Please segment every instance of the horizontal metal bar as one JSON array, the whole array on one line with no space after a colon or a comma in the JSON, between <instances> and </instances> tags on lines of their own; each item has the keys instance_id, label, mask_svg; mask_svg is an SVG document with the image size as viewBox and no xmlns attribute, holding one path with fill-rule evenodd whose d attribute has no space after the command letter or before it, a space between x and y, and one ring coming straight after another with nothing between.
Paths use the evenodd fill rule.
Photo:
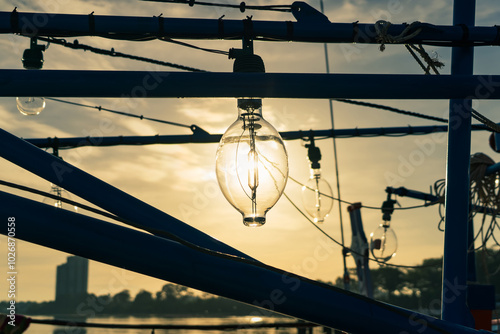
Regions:
<instances>
[{"instance_id":1,"label":"horizontal metal bar","mask_svg":"<svg viewBox=\"0 0 500 334\"><path fill-rule=\"evenodd\" d=\"M432 202L436 202L441 198L435 195L418 191L414 190L408 189L404 187L395 188L391 187L387 187L386 192L390 194L394 194L403 197L408 197L422 200Z\"/></svg>"},{"instance_id":2,"label":"horizontal metal bar","mask_svg":"<svg viewBox=\"0 0 500 334\"><path fill-rule=\"evenodd\" d=\"M262 264L204 250L144 233L5 193L0 191L0 221L8 222L8 217L15 217L15 232L16 238L129 270L215 294L326 326L343 330L352 333L421 333L424 327L427 334L448 333L465 334L478 332L472 329L445 322L431 317L373 300L341 289L317 282ZM2 228L0 234L8 234L7 228Z\"/></svg>"},{"instance_id":3,"label":"horizontal metal bar","mask_svg":"<svg viewBox=\"0 0 500 334\"><path fill-rule=\"evenodd\" d=\"M142 226L151 233L162 234L166 232L176 237L181 238L202 247L238 256L249 258L248 256L202 232L132 196L89 174L66 162L52 155L1 129L0 130L0 156L9 161L41 177L94 204L113 214Z\"/></svg>"},{"instance_id":4,"label":"horizontal metal bar","mask_svg":"<svg viewBox=\"0 0 500 334\"><path fill-rule=\"evenodd\" d=\"M439 201L441 198L435 195L414 190L408 189L404 187L395 188L387 187L385 192L397 195L402 197L406 197L423 200L427 202L435 203ZM481 213L492 215L500 215L500 212L491 208L478 205L471 205L471 210ZM493 165L492 167L497 165Z\"/></svg>"},{"instance_id":5,"label":"horizontal metal bar","mask_svg":"<svg viewBox=\"0 0 500 334\"><path fill-rule=\"evenodd\" d=\"M146 38L162 37L188 39L239 39L250 32L241 20L231 20L155 17L136 17L64 14L46 13L24 13L0 12L0 33L18 33L26 35L52 36L59 37L82 36L98 36L140 40ZM303 22L279 21L265 21L253 20L250 33L257 38L268 40L282 40L298 42L337 43L378 43L375 24L353 23L328 23L312 19ZM415 30L422 29L416 36L401 43L418 43L422 44L452 42L467 43L498 44L497 28L493 27L475 27L471 26L466 30L459 26L449 26L421 23L415 26ZM398 36L409 26L405 24L392 24L387 31L389 35Z\"/></svg>"},{"instance_id":6,"label":"horizontal metal bar","mask_svg":"<svg viewBox=\"0 0 500 334\"><path fill-rule=\"evenodd\" d=\"M278 98L354 98L377 99L447 99L451 98L500 99L500 75L494 75L434 75L362 74L309 74L287 73L193 73L171 72L118 71L20 70L7 70L0 70L0 96L90 97L150 98L155 97L249 97Z\"/></svg>"},{"instance_id":7,"label":"horizontal metal bar","mask_svg":"<svg viewBox=\"0 0 500 334\"><path fill-rule=\"evenodd\" d=\"M40 148L62 148L60 149L88 146L107 146L130 145L178 144L195 143L218 143L223 135L219 134L192 134L188 135L166 135L144 136L126 136L100 137L48 138L42 138L24 139L28 142ZM365 136L370 137L375 135L386 136L415 135L419 135L443 132L447 132L447 126L408 126L404 127L372 128L339 129L331 130L315 130L314 135L316 138L321 137L331 137L342 138L361 137ZM306 131L295 131L279 132L284 140L295 140L310 137L310 130ZM478 131L489 130L482 125L472 129Z\"/></svg>"}]
</instances>

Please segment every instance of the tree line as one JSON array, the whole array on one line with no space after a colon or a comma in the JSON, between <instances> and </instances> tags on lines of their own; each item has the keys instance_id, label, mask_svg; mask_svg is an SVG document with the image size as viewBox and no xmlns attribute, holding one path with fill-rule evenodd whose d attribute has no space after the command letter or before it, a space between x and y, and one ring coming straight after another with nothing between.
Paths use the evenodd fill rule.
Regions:
<instances>
[{"instance_id":1,"label":"tree line","mask_svg":"<svg viewBox=\"0 0 500 334\"><path fill-rule=\"evenodd\" d=\"M433 315L439 315L441 302L442 274L442 258L431 258L425 260L419 265L414 268L403 268L387 266L381 266L376 269L371 269L371 275L375 299L409 309ZM481 284L494 285L497 297L496 300L500 300L500 250L483 249L476 251L476 267L477 279L475 283ZM357 279L352 279L351 284L352 289L355 293L358 284ZM337 277L335 285L343 287L343 278ZM353 271L350 277L356 277L355 271ZM370 263L372 267L375 265Z\"/></svg>"},{"instance_id":2,"label":"tree line","mask_svg":"<svg viewBox=\"0 0 500 334\"><path fill-rule=\"evenodd\" d=\"M161 290L154 293L142 290L132 297L129 290L124 290L113 295L109 294L99 296L92 294L86 296L70 305L58 305L55 301L43 302L20 302L16 303L18 314L35 315L48 315L71 314L89 317L110 315L213 316L242 315L266 315L270 314L252 306L171 283L166 283ZM440 307L442 271L442 258L430 258L423 261L420 266L413 268L401 268L386 266L381 266L371 271L375 299L410 309L434 315L438 315ZM500 250L483 250L476 252L477 274L478 283L495 285L497 296L500 296ZM343 288L343 281L340 276L334 283L327 283ZM357 280L353 278L350 285L353 292L357 290ZM0 308L6 309L8 302L0 302ZM354 270L350 277L355 277Z\"/></svg>"}]
</instances>

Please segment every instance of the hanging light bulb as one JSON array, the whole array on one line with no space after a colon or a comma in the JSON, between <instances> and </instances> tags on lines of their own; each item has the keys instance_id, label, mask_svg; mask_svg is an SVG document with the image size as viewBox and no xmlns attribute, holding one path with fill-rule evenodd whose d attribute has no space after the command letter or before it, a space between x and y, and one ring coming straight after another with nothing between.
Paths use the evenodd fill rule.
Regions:
<instances>
[{"instance_id":1,"label":"hanging light bulb","mask_svg":"<svg viewBox=\"0 0 500 334\"><path fill-rule=\"evenodd\" d=\"M310 177L309 179L302 188L302 197L304 206L306 210L313 219L314 223L323 223L325 218L327 217L331 210L333 205L333 195L331 187L325 180L321 178L321 169L310 169Z\"/></svg>"},{"instance_id":2,"label":"hanging light bulb","mask_svg":"<svg viewBox=\"0 0 500 334\"><path fill-rule=\"evenodd\" d=\"M17 108L23 115L30 116L37 115L41 113L44 109L46 105L45 99L42 97L16 97Z\"/></svg>"},{"instance_id":3,"label":"hanging light bulb","mask_svg":"<svg viewBox=\"0 0 500 334\"><path fill-rule=\"evenodd\" d=\"M305 145L308 149L308 158L311 164L310 175L309 179L302 188L302 198L305 209L312 218L315 223L322 223L331 211L333 204L333 192L328 182L321 178L321 171L320 167L321 153L319 148L315 146L313 134L311 130L310 140L310 144Z\"/></svg>"},{"instance_id":4,"label":"hanging light bulb","mask_svg":"<svg viewBox=\"0 0 500 334\"><path fill-rule=\"evenodd\" d=\"M31 38L30 44L30 48L24 51L22 60L24 68L31 70L35 70L43 68L44 59L43 61L43 52L47 48L43 45L37 45L37 38ZM24 115L31 116L40 114L44 109L46 105L45 99L42 97L16 97L16 104L19 111Z\"/></svg>"},{"instance_id":5,"label":"hanging light bulb","mask_svg":"<svg viewBox=\"0 0 500 334\"><path fill-rule=\"evenodd\" d=\"M62 198L70 199L71 201L71 195L65 190L58 186L54 184L51 184L51 187L49 193L57 197L56 199L48 197L43 198L43 203L50 205L56 208L62 209L63 208L69 208L75 211L75 212L79 211L77 206L73 206L69 204L65 204L61 199Z\"/></svg>"},{"instance_id":6,"label":"hanging light bulb","mask_svg":"<svg viewBox=\"0 0 500 334\"><path fill-rule=\"evenodd\" d=\"M382 204L383 221L375 231L370 234L370 250L375 259L386 262L396 255L397 247L397 238L395 232L390 226L391 215L394 210L394 204L396 201L390 199L390 193L387 200Z\"/></svg>"},{"instance_id":7,"label":"hanging light bulb","mask_svg":"<svg viewBox=\"0 0 500 334\"><path fill-rule=\"evenodd\" d=\"M222 137L216 155L216 173L219 185L225 197L243 216L243 224L251 227L262 226L266 220L265 215L275 204L281 196L285 187L288 176L288 157L283 141L277 130L262 117L262 103L260 99L238 99L238 118L227 130Z\"/></svg>"}]
</instances>

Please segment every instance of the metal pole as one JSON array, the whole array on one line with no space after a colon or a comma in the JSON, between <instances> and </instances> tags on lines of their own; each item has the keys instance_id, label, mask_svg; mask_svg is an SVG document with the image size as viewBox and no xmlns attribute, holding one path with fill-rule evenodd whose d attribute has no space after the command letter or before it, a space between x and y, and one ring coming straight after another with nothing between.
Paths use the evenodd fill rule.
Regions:
<instances>
[{"instance_id":1,"label":"metal pole","mask_svg":"<svg viewBox=\"0 0 500 334\"><path fill-rule=\"evenodd\" d=\"M332 136L333 144L334 161L335 167L336 183L338 203L339 217L341 240L342 245L345 245L344 229L343 225L342 204L341 200L340 183L339 174L338 159L336 138ZM343 280L345 290L350 290L350 282L349 273L347 267L346 259L347 255L345 249L342 249L343 269L344 267ZM325 57L326 73L330 75L330 67L329 62L328 47L327 43L324 43L324 53ZM329 99L329 108L330 112L331 128L335 130L334 114L333 107L333 103L332 99ZM323 0L320 0L321 13L324 14L324 5Z\"/></svg>"},{"instance_id":2,"label":"metal pole","mask_svg":"<svg viewBox=\"0 0 500 334\"><path fill-rule=\"evenodd\" d=\"M434 75L378 74L317 74L295 73L195 73L173 72L123 71L84 71L62 70L5 70L0 70L0 96L90 97L148 98L161 97L165 98L192 97L231 97L252 96L264 98L318 98L407 99L460 99L476 96L480 99L500 99L500 80L500 75Z\"/></svg>"},{"instance_id":3,"label":"metal pole","mask_svg":"<svg viewBox=\"0 0 500 334\"><path fill-rule=\"evenodd\" d=\"M478 334L478 331L377 301L331 286L310 280L257 262L206 250L184 243L176 242L72 212L0 192L0 221L6 222L9 217L14 217L16 224L16 238L136 272L243 302L252 305L351 333L397 333L420 334L424 328L427 334L453 333L458 334ZM1 228L0 234L8 234L7 228Z\"/></svg>"},{"instance_id":4,"label":"metal pole","mask_svg":"<svg viewBox=\"0 0 500 334\"><path fill-rule=\"evenodd\" d=\"M116 38L122 36L133 38L146 37L164 37L184 39L209 39L216 40L225 39L229 40L240 39L249 31L242 20L204 19L157 17L141 17L86 15L43 13L0 12L0 33L13 33L34 36L76 37L81 36L96 36ZM252 20L252 31L253 35L263 39L302 42L333 43L368 43L379 44L374 23L326 23L322 20L317 22L313 19L295 22L289 21L266 21ZM462 42L464 38L464 31L457 26L434 25L426 23L422 23L414 28L422 28L421 32L414 37L401 43L410 43L430 44L440 43L448 46L450 42ZM493 26L488 27L471 27L469 35L471 42L491 44L498 44L497 28ZM396 37L408 28L408 24L392 24L386 33Z\"/></svg>"},{"instance_id":5,"label":"metal pole","mask_svg":"<svg viewBox=\"0 0 500 334\"><path fill-rule=\"evenodd\" d=\"M51 148L55 147L64 148L74 148L88 146L101 146L105 147L109 146L128 145L134 146L141 145L168 144L205 143L219 143L222 134L204 134L202 135L190 134L188 135L166 135L144 136L121 136L99 137L40 138L24 139L28 142L40 148ZM357 137L365 137L369 138L374 135L385 136L394 136L398 137L403 134L414 135L422 135L443 132L447 132L448 126L408 126L404 127L372 128L339 129L333 130L314 130L315 136L322 137L350 138ZM308 136L306 132L300 131L279 132L284 140L295 140L304 138ZM485 126L479 126L472 131L489 131ZM487 170L487 176L490 168L500 169L500 163L489 167Z\"/></svg>"},{"instance_id":6,"label":"metal pole","mask_svg":"<svg viewBox=\"0 0 500 334\"><path fill-rule=\"evenodd\" d=\"M449 122L447 168L446 177L445 220L443 279L441 314L443 320L469 326L473 325L473 320L467 305L467 266L469 211L470 202L469 198L470 186L469 177L471 138L471 117L472 99L450 99ZM473 47L453 47L452 52L451 75L473 75ZM475 0L454 0L453 19L454 25L461 26L464 31L474 26L475 18Z\"/></svg>"}]
</instances>

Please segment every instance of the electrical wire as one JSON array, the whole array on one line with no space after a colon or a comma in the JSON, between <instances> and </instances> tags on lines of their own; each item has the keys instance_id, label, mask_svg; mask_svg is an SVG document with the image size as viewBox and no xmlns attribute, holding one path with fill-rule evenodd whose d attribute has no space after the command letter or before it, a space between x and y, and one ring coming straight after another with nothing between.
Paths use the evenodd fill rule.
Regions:
<instances>
[{"instance_id":1,"label":"electrical wire","mask_svg":"<svg viewBox=\"0 0 500 334\"><path fill-rule=\"evenodd\" d=\"M194 72L207 72L207 71L200 69L177 64L144 57L132 55L116 51L112 48L111 50L106 50L79 43L76 39L73 43L68 42L64 39L59 39L52 37L47 38L45 37L38 36L37 39L47 42L51 44L55 44L63 46L68 48L87 51L98 54L129 59L145 62L168 67Z\"/></svg>"},{"instance_id":2,"label":"electrical wire","mask_svg":"<svg viewBox=\"0 0 500 334\"><path fill-rule=\"evenodd\" d=\"M187 4L192 7L192 6L197 5L217 7L222 7L227 8L238 9L242 12L245 12L245 10L262 10L282 12L292 12L293 5L246 5L245 2L241 2L239 5L218 3L205 2L201 1L189 0L140 0L142 1L157 2L168 3Z\"/></svg>"},{"instance_id":3,"label":"electrical wire","mask_svg":"<svg viewBox=\"0 0 500 334\"><path fill-rule=\"evenodd\" d=\"M37 39L53 44L61 45L65 47L87 51L98 54L135 60L154 64L193 72L208 72L208 71L196 68L149 58L118 52L113 49L109 50L102 49L79 43L77 40L72 43L65 40L52 37L46 37L38 36ZM375 108L395 112L400 114L447 123L447 120L437 117L399 109L388 106L346 99L333 99L334 101ZM208 52L227 56L229 52L221 50L211 49L199 47L191 44L170 39L170 38L161 37L160 40ZM500 133L500 126L499 126L475 110L472 110L472 116L492 130ZM155 37L151 37L144 40L150 40L155 39ZM404 135L386 135L395 137ZM152 0L142 0L145 1L154 1Z\"/></svg>"},{"instance_id":4,"label":"electrical wire","mask_svg":"<svg viewBox=\"0 0 500 334\"><path fill-rule=\"evenodd\" d=\"M317 229L324 235L332 241L338 245L342 247L352 253L365 257L365 255L357 252L354 250L344 245L343 243L338 241L332 237L328 234L310 219L291 199L286 193L282 193L285 197L296 210L305 218ZM368 256L368 260L375 262L381 265L391 266L392 267L412 269L418 268L433 267L437 267L440 265L424 265L410 266L406 265L394 264L389 263L369 257Z\"/></svg>"},{"instance_id":5,"label":"electrical wire","mask_svg":"<svg viewBox=\"0 0 500 334\"><path fill-rule=\"evenodd\" d=\"M394 210L408 210L413 209L422 208L434 205L438 203L439 202L431 202L429 203L425 203L425 204L407 207L404 207L394 208ZM349 202L332 196L327 194L321 193L319 193L323 196L327 197L345 204L351 205L355 204L353 202ZM382 208L381 206L379 207L365 205L361 205L361 207L366 209L381 210ZM288 178L299 185L303 187L307 187L307 186L294 178L290 176ZM310 189L313 190L315 189Z\"/></svg>"},{"instance_id":6,"label":"electrical wire","mask_svg":"<svg viewBox=\"0 0 500 334\"><path fill-rule=\"evenodd\" d=\"M159 37L158 39L162 41L171 43L199 50L211 53L218 54L226 56L229 56L229 52L227 51L220 50L207 48L204 48L188 43L175 40L165 37Z\"/></svg>"},{"instance_id":7,"label":"electrical wire","mask_svg":"<svg viewBox=\"0 0 500 334\"><path fill-rule=\"evenodd\" d=\"M100 111L104 111L112 113L130 117L137 118L141 120L145 120L152 121L164 124L193 129L193 125L188 125L180 123L152 118L146 117L142 115L138 115L120 111L110 109L100 106L96 106L88 105L80 103L54 98L45 98L48 100L78 106L87 108L96 109Z\"/></svg>"},{"instance_id":8,"label":"electrical wire","mask_svg":"<svg viewBox=\"0 0 500 334\"><path fill-rule=\"evenodd\" d=\"M448 120L438 117L432 116L404 110L388 106L378 104L359 101L347 99L333 99L336 101L350 104L357 105L389 111L397 113L414 117L431 120L444 123L448 123Z\"/></svg>"}]
</instances>

